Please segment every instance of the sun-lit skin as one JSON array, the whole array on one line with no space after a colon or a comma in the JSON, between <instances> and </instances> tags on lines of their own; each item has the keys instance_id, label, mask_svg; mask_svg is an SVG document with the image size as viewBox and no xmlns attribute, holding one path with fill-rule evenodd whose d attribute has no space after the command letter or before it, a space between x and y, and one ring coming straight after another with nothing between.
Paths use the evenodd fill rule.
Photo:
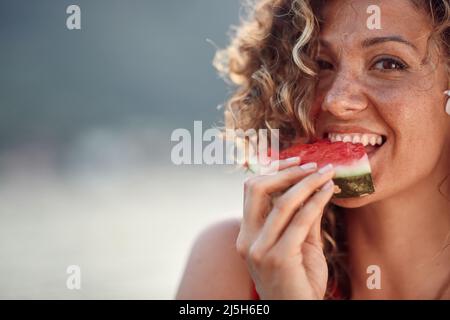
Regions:
<instances>
[{"instance_id":1,"label":"sun-lit skin","mask_svg":"<svg viewBox=\"0 0 450 320\"><path fill-rule=\"evenodd\" d=\"M328 0L322 13L321 44L317 59L320 71L311 113L318 138L323 138L326 133L341 128L357 127L383 135L387 140L377 151L368 153L376 192L360 198L332 199L333 188L323 188L334 172L301 170L300 159L280 160L280 171L273 175L255 175L245 182L242 220L219 224L207 230L196 242L177 295L179 299L205 298L252 299L253 284L261 299L323 299L329 275L323 248L322 211L329 201L343 208L346 231L346 249L341 251L349 258L344 265L348 268L352 299L450 299L450 179L443 180L450 172L450 116L445 113L446 96L442 93L450 88L449 74L443 49L428 41L432 26L429 15L415 7L410 0ZM368 30L367 24L369 4L381 7L381 30ZM377 265L381 272L381 290L369 290L367 267Z\"/></svg>"},{"instance_id":2,"label":"sun-lit skin","mask_svg":"<svg viewBox=\"0 0 450 320\"><path fill-rule=\"evenodd\" d=\"M437 286L448 280L450 257L447 249L437 259L431 260L444 244L450 231L450 201L442 195L450 196L448 183L441 185L441 192L437 189L450 170L450 117L445 112L446 97L442 93L449 88L449 79L441 49L427 42L431 25L426 14L418 11L408 0L390 1L328 1L323 12L325 22L321 32L322 43L318 57L321 67L313 111L318 136L324 135L327 126L359 126L386 136L387 141L370 160L376 193L365 197L333 200L334 204L347 208L347 218L350 248L350 259L356 267L352 271L354 297L391 297L408 294L414 298L414 288L424 296L424 292L435 292ZM371 264L380 264L386 285L383 291L368 291L364 284L367 276L364 268ZM381 30L369 30L366 26L368 15L366 9L372 3L381 7ZM392 36L405 40L410 44L395 41L377 42L365 40ZM425 265L419 270L416 266L421 263Z\"/></svg>"}]
</instances>

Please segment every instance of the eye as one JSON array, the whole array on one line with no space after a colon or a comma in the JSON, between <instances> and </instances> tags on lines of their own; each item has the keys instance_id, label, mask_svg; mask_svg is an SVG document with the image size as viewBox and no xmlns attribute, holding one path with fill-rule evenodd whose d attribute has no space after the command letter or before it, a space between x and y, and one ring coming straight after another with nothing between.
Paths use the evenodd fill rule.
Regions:
<instances>
[{"instance_id":1,"label":"eye","mask_svg":"<svg viewBox=\"0 0 450 320\"><path fill-rule=\"evenodd\" d=\"M402 71L407 69L408 67L406 64L399 60L392 58L383 58L379 60L374 64L373 69L377 69L381 71L386 71L390 70L395 71Z\"/></svg>"},{"instance_id":2,"label":"eye","mask_svg":"<svg viewBox=\"0 0 450 320\"><path fill-rule=\"evenodd\" d=\"M319 60L316 61L317 64L320 70L332 70L334 68L332 64L324 60L319 59Z\"/></svg>"}]
</instances>

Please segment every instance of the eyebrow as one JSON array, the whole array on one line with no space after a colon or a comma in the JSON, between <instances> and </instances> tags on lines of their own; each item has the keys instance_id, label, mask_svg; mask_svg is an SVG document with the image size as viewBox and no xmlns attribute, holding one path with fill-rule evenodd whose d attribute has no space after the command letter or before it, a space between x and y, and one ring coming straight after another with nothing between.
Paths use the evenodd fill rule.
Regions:
<instances>
[{"instance_id":1,"label":"eyebrow","mask_svg":"<svg viewBox=\"0 0 450 320\"><path fill-rule=\"evenodd\" d=\"M365 48L379 44L389 42L396 42L404 44L412 48L417 51L418 50L416 46L410 42L400 36L395 35L393 36L377 37L365 39L361 44L363 48Z\"/></svg>"},{"instance_id":2,"label":"eyebrow","mask_svg":"<svg viewBox=\"0 0 450 320\"><path fill-rule=\"evenodd\" d=\"M392 35L394 36L390 36L378 37L368 38L362 41L361 44L362 48L366 48L380 44L388 42L396 42L407 45L408 46L412 48L416 51L418 51L418 48L412 43L402 37L397 35ZM330 43L331 42L325 41L327 40L319 39L320 45L321 45L327 48L331 48L332 47Z\"/></svg>"}]
</instances>

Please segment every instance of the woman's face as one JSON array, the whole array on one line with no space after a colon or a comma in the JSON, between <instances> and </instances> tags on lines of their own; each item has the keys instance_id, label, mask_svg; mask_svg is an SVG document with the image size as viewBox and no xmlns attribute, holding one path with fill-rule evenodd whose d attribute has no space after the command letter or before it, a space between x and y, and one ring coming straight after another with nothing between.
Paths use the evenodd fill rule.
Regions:
<instances>
[{"instance_id":1,"label":"woman's face","mask_svg":"<svg viewBox=\"0 0 450 320\"><path fill-rule=\"evenodd\" d=\"M419 183L433 172L446 154L450 133L450 117L445 112L445 97L442 92L448 89L448 77L445 65L446 60L439 49L427 41L432 28L427 13L418 11L409 0L383 0L379 1L353 0L327 1L323 13L324 23L320 34L321 43L318 58L320 70L313 111L317 133L321 138L329 133L362 133L366 131L384 136L382 147L368 148L376 192L366 197L332 200L335 204L345 207L357 207L392 196L399 192L404 191ZM368 24L372 14L367 12L369 6L374 4L380 8L381 29L369 29Z\"/></svg>"}]
</instances>

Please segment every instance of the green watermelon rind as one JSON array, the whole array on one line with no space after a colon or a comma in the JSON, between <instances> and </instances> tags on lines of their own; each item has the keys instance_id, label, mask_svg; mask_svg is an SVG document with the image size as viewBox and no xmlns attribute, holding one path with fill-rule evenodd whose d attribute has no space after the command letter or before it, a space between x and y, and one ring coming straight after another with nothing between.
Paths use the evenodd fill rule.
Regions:
<instances>
[{"instance_id":1,"label":"green watermelon rind","mask_svg":"<svg viewBox=\"0 0 450 320\"><path fill-rule=\"evenodd\" d=\"M334 188L340 192L335 192L334 197L336 198L340 198L361 197L375 192L371 172L370 162L366 153L363 157L346 165L337 165L335 168L335 176L333 177L333 181L337 187Z\"/></svg>"},{"instance_id":2,"label":"green watermelon rind","mask_svg":"<svg viewBox=\"0 0 450 320\"><path fill-rule=\"evenodd\" d=\"M344 198L359 197L363 196L368 195L375 192L371 174L367 172L366 174L351 176L353 177L334 177L333 180L334 184L339 188L340 192L334 194L334 198Z\"/></svg>"}]
</instances>

